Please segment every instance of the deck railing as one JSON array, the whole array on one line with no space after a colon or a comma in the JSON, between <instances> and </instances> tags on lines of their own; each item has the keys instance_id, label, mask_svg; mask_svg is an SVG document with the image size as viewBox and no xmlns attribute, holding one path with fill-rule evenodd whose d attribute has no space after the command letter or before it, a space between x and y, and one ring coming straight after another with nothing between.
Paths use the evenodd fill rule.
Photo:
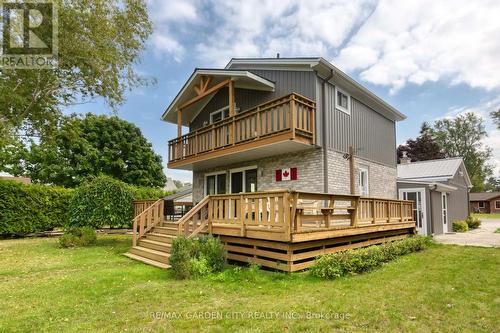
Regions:
<instances>
[{"instance_id":1,"label":"deck railing","mask_svg":"<svg viewBox=\"0 0 500 333\"><path fill-rule=\"evenodd\" d=\"M137 241L153 228L159 223L164 220L164 200L165 199L161 198L151 204L134 217L132 230L133 234L133 246L137 246ZM142 207L137 206L138 211ZM143 207L147 205L145 204ZM135 204L134 209L135 211Z\"/></svg>"},{"instance_id":2,"label":"deck railing","mask_svg":"<svg viewBox=\"0 0 500 333\"><path fill-rule=\"evenodd\" d=\"M266 138L275 135L288 132L307 139L314 143L315 102L296 93L292 93L262 104L247 111L242 112L169 141L169 163L230 146L239 145L255 140Z\"/></svg>"},{"instance_id":3,"label":"deck railing","mask_svg":"<svg viewBox=\"0 0 500 333\"><path fill-rule=\"evenodd\" d=\"M413 222L412 201L362 197L354 195L341 195L282 190L239 194L209 195L200 207L208 210L207 217L207 227L210 232L217 234L286 240L290 240L293 233L333 230L337 229L356 228L365 226ZM196 207L190 213L194 215L199 213ZM184 228L180 226L179 233Z\"/></svg>"}]
</instances>

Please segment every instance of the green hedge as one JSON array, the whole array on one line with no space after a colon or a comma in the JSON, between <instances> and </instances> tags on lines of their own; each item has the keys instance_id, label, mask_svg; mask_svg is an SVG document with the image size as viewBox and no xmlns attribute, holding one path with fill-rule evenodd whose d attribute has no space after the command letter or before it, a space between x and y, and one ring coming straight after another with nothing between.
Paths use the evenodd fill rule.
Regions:
<instances>
[{"instance_id":1,"label":"green hedge","mask_svg":"<svg viewBox=\"0 0 500 333\"><path fill-rule=\"evenodd\" d=\"M69 220L68 207L73 190L58 187L33 184L24 184L14 181L0 180L0 235L7 236L22 236L31 233L47 231L64 225Z\"/></svg>"},{"instance_id":2,"label":"green hedge","mask_svg":"<svg viewBox=\"0 0 500 333\"><path fill-rule=\"evenodd\" d=\"M132 202L133 198L133 194L129 186L123 182L107 176L98 176L89 181L85 182L77 188L70 202L70 212L69 225L73 227L78 227L89 226L94 228L98 228L106 226L118 227L128 225L133 217Z\"/></svg>"},{"instance_id":3,"label":"green hedge","mask_svg":"<svg viewBox=\"0 0 500 333\"><path fill-rule=\"evenodd\" d=\"M312 267L311 270L312 275L327 279L332 279L351 274L357 274L369 271L399 256L425 249L431 241L428 237L415 236L398 241L391 242L381 245L376 245L364 248L349 250L337 253L320 256Z\"/></svg>"},{"instance_id":4,"label":"green hedge","mask_svg":"<svg viewBox=\"0 0 500 333\"><path fill-rule=\"evenodd\" d=\"M0 236L23 236L27 234L52 230L56 228L61 228L69 225L98 227L105 226L130 226L130 221L132 217L132 200L157 199L169 194L161 189L132 186L106 176L94 178L76 189L69 189L54 186L35 184L25 184L9 180L0 180ZM70 202L72 209L72 215L70 211Z\"/></svg>"},{"instance_id":5,"label":"green hedge","mask_svg":"<svg viewBox=\"0 0 500 333\"><path fill-rule=\"evenodd\" d=\"M478 228L481 224L481 222L478 217L468 216L466 220L464 221L467 223L468 227L469 230Z\"/></svg>"}]
</instances>

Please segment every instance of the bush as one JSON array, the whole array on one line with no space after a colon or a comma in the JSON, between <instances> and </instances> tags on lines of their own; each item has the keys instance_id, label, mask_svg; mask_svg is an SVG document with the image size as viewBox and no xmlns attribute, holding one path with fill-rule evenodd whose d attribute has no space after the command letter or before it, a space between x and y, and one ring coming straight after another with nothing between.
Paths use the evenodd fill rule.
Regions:
<instances>
[{"instance_id":1,"label":"bush","mask_svg":"<svg viewBox=\"0 0 500 333\"><path fill-rule=\"evenodd\" d=\"M480 222L479 218L471 216L468 216L466 220L464 221L467 223L468 227L468 229L477 229L481 224L481 220Z\"/></svg>"},{"instance_id":2,"label":"bush","mask_svg":"<svg viewBox=\"0 0 500 333\"><path fill-rule=\"evenodd\" d=\"M465 232L469 230L469 228L467 222L462 220L457 220L452 223L452 230L455 232Z\"/></svg>"},{"instance_id":3,"label":"bush","mask_svg":"<svg viewBox=\"0 0 500 333\"><path fill-rule=\"evenodd\" d=\"M336 278L350 274L357 274L369 271L399 256L406 254L423 250L430 244L430 238L426 237L415 236L399 241L392 242L381 245L376 245L364 248L349 250L332 254L323 255L318 258L311 269L311 273L315 276L328 279Z\"/></svg>"},{"instance_id":4,"label":"bush","mask_svg":"<svg viewBox=\"0 0 500 333\"><path fill-rule=\"evenodd\" d=\"M167 192L162 189L157 188L145 187L139 187L131 185L128 185L128 187L133 196L133 200L139 200L158 199L169 195L173 193L171 192Z\"/></svg>"},{"instance_id":5,"label":"bush","mask_svg":"<svg viewBox=\"0 0 500 333\"><path fill-rule=\"evenodd\" d=\"M133 195L128 185L120 181L107 176L99 176L82 184L75 192L70 202L70 211L69 226L76 227L89 226L95 228L106 226L116 227L129 225L133 215L132 205Z\"/></svg>"},{"instance_id":6,"label":"bush","mask_svg":"<svg viewBox=\"0 0 500 333\"><path fill-rule=\"evenodd\" d=\"M62 227L68 223L69 217L68 206L74 190L59 187L35 184L24 184L9 180L0 180L0 235L7 236L23 236L27 234L52 230L55 228Z\"/></svg>"},{"instance_id":7,"label":"bush","mask_svg":"<svg viewBox=\"0 0 500 333\"><path fill-rule=\"evenodd\" d=\"M219 272L223 270L226 261L225 256L225 251L223 245L218 238L210 236L204 236L197 239L191 239L184 237L178 237L173 241L171 254L169 258L169 263L172 267L175 276L180 279L194 278L204 276L214 272Z\"/></svg>"},{"instance_id":8,"label":"bush","mask_svg":"<svg viewBox=\"0 0 500 333\"><path fill-rule=\"evenodd\" d=\"M66 230L64 235L59 238L59 243L61 247L65 248L69 247L84 246L94 245L97 241L97 237L94 229L90 227L74 227Z\"/></svg>"}]
</instances>

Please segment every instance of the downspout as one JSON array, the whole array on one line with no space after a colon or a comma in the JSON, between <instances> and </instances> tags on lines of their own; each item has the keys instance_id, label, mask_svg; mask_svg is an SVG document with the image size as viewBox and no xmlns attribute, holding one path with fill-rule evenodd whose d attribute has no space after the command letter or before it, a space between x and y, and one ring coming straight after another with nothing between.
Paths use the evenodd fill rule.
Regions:
<instances>
[{"instance_id":1,"label":"downspout","mask_svg":"<svg viewBox=\"0 0 500 333\"><path fill-rule=\"evenodd\" d=\"M431 234L434 234L434 230L433 215L434 214L433 209L433 203L432 205L433 200L432 195L435 191L437 187L437 185L433 184L435 185L429 186L429 212L428 217L429 215L429 221L428 223L430 224Z\"/></svg>"},{"instance_id":2,"label":"downspout","mask_svg":"<svg viewBox=\"0 0 500 333\"><path fill-rule=\"evenodd\" d=\"M321 117L322 123L322 139L323 161L324 185L323 183L324 188L323 192L327 194L329 190L328 187L328 162L326 138L327 138L326 131L327 131L326 120L326 83L332 78L334 74L334 70L332 68L330 74L324 79L319 76L317 72L316 73L322 82L322 119Z\"/></svg>"}]
</instances>

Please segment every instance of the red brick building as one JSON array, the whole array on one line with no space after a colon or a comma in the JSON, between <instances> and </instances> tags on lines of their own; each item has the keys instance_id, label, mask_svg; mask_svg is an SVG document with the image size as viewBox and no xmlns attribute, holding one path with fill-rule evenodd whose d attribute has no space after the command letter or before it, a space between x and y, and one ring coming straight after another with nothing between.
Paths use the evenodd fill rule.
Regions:
<instances>
[{"instance_id":1,"label":"red brick building","mask_svg":"<svg viewBox=\"0 0 500 333\"><path fill-rule=\"evenodd\" d=\"M500 213L500 192L481 192L479 193L470 193L470 208L471 212L490 213Z\"/></svg>"}]
</instances>

